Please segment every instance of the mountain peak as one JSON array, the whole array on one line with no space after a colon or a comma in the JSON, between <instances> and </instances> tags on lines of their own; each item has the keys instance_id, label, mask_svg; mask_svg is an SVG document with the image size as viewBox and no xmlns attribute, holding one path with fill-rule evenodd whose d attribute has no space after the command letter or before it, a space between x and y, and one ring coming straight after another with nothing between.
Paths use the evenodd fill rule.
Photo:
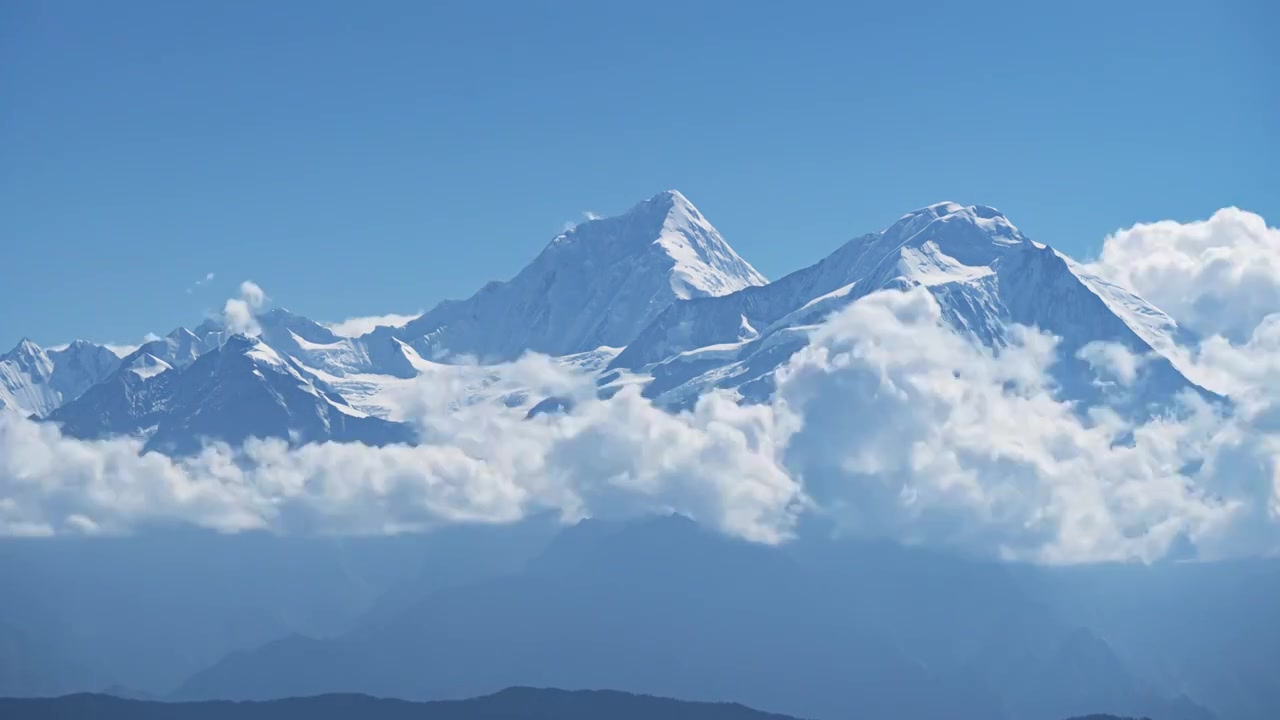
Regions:
<instances>
[{"instance_id":1,"label":"mountain peak","mask_svg":"<svg viewBox=\"0 0 1280 720\"><path fill-rule=\"evenodd\" d=\"M395 332L424 356L471 355L485 361L515 358L527 351L563 355L628 344L655 317L677 300L721 296L768 281L735 252L708 221L679 191L667 190L635 205L620 215L590 219L556 236L524 269L509 281L489 283L467 300L445 302Z\"/></svg>"},{"instance_id":2,"label":"mountain peak","mask_svg":"<svg viewBox=\"0 0 1280 720\"><path fill-rule=\"evenodd\" d=\"M676 190L666 190L636 204L619 214L610 216L589 215L587 220L567 230L554 238L547 249L566 244L571 245L583 242L619 244L629 249L641 248L654 242L668 225L677 226L692 223L703 223L709 225L698 210L683 194Z\"/></svg>"},{"instance_id":3,"label":"mountain peak","mask_svg":"<svg viewBox=\"0 0 1280 720\"><path fill-rule=\"evenodd\" d=\"M264 344L258 338L242 333L234 333L227 336L222 344L221 349L227 352L236 353L242 353Z\"/></svg>"},{"instance_id":4,"label":"mountain peak","mask_svg":"<svg viewBox=\"0 0 1280 720\"><path fill-rule=\"evenodd\" d=\"M643 254L651 258L659 269L665 267L670 275L670 287L677 299L724 295L750 286L767 284L768 280L736 253L698 209L678 190L671 189L662 192L634 206L621 215L588 221L557 237L548 250L556 252L579 243L610 244L618 255ZM631 261L640 266L645 261L638 257Z\"/></svg>"},{"instance_id":5,"label":"mountain peak","mask_svg":"<svg viewBox=\"0 0 1280 720\"><path fill-rule=\"evenodd\" d=\"M987 265L994 257L986 257L986 248L998 251L998 248L1019 245L1030 241L1000 211L992 207L980 205L964 206L954 202L945 201L927 206L906 214L882 232L880 237L891 246L905 248L919 247L929 244L972 265Z\"/></svg>"},{"instance_id":6,"label":"mountain peak","mask_svg":"<svg viewBox=\"0 0 1280 720\"><path fill-rule=\"evenodd\" d=\"M702 215L689 199L677 189L670 189L659 193L640 205L650 204L655 208L663 211L668 220L673 218L679 221L683 221L705 223L706 221Z\"/></svg>"},{"instance_id":7,"label":"mountain peak","mask_svg":"<svg viewBox=\"0 0 1280 720\"><path fill-rule=\"evenodd\" d=\"M952 201L941 201L907 213L900 218L900 220L921 217L927 217L935 219L947 216L960 214L984 218L1004 217L1003 213L991 206L979 205L965 206Z\"/></svg>"},{"instance_id":8,"label":"mountain peak","mask_svg":"<svg viewBox=\"0 0 1280 720\"><path fill-rule=\"evenodd\" d=\"M144 380L172 369L171 365L165 361L149 353L134 354L130 356L126 364L122 365L122 369L129 372Z\"/></svg>"},{"instance_id":9,"label":"mountain peak","mask_svg":"<svg viewBox=\"0 0 1280 720\"><path fill-rule=\"evenodd\" d=\"M0 357L0 360L17 360L37 358L44 353L43 349L37 344L28 338L23 337L14 348Z\"/></svg>"}]
</instances>

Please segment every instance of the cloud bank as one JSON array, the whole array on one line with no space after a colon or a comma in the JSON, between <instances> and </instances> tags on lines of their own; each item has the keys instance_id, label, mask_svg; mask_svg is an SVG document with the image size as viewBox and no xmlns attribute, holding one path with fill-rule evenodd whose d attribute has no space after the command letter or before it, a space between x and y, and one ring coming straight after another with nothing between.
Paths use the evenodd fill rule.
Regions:
<instances>
[{"instance_id":1,"label":"cloud bank","mask_svg":"<svg viewBox=\"0 0 1280 720\"><path fill-rule=\"evenodd\" d=\"M1103 406L1085 411L1057 399L1049 370L1061 359L1055 338L1029 328L1015 329L1010 345L995 352L945 329L938 304L924 289L875 293L837 313L813 332L809 344L778 372L776 397L767 404L741 405L727 392L710 393L686 413L665 413L628 387L609 400L598 399L591 379L537 355L490 370L535 396L567 397L572 410L529 418L499 402L467 402L467 382L434 376L413 386L406 413L420 428L421 445L380 448L329 443L292 449L277 441L255 441L237 449L214 444L195 456L177 459L141 452L137 440L80 441L61 437L55 427L0 413L0 534L121 533L155 522L181 521L230 532L257 527L284 533L337 534L417 531L457 522L507 522L550 508L567 519L677 510L732 535L767 543L784 542L803 530L805 517L824 517L838 532L962 550L988 556L1053 563L1187 556L1214 558L1280 551L1280 315L1260 311L1267 286L1254 269L1217 270L1221 285L1168 310L1177 321L1202 331L1204 339L1180 350L1186 363L1231 399L1216 405L1188 393L1166 414L1136 424ZM1214 257L1247 258L1273 230L1239 210L1224 210L1205 223L1140 225L1108 237L1100 263L1121 259L1137 245L1183 256L1211 244ZM1146 359L1101 342L1079 351L1103 383L1130 384ZM260 289L248 282L226 308L229 321L266 300ZM1132 271L1140 282L1168 283L1179 263L1166 259ZM1233 309L1228 317L1203 315L1207 303ZM1191 269L1186 288L1207 281ZM1141 280L1159 266L1161 281Z\"/></svg>"},{"instance_id":2,"label":"cloud bank","mask_svg":"<svg viewBox=\"0 0 1280 720\"><path fill-rule=\"evenodd\" d=\"M1209 220L1186 223L1171 221L1139 224L1106 237L1100 257L1090 269L1132 289L1185 326L1203 335L1220 335L1237 342L1245 340L1267 315L1280 311L1280 229L1269 227L1261 216L1232 207L1219 210Z\"/></svg>"},{"instance_id":3,"label":"cloud bank","mask_svg":"<svg viewBox=\"0 0 1280 720\"><path fill-rule=\"evenodd\" d=\"M730 533L769 543L783 540L794 521L801 488L778 464L773 417L767 408L741 407L726 396L709 398L693 413L667 415L630 389L608 402L595 399L591 381L567 374L545 358L531 357L502 369L532 389L577 397L577 409L570 415L543 415L530 420L500 404L460 404L457 388L444 383L422 383L415 404L424 442L417 446L374 448L357 444L326 443L293 448L275 440L253 441L238 449L213 444L196 456L174 459L154 453L140 455L141 443L131 439L86 442L62 437L52 425L34 423L12 413L0 417L0 534L37 535L126 531L149 522L178 520L224 531L265 528L282 532L329 533L380 533L427 529L448 522L510 522L532 511L559 509L568 521L584 516L680 510Z\"/></svg>"}]
</instances>

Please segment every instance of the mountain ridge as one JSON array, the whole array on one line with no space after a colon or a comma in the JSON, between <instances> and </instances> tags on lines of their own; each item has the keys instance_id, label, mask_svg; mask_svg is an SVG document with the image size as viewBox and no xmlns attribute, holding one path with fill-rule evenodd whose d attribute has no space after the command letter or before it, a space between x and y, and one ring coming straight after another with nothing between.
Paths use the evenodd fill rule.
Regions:
<instances>
[{"instance_id":1,"label":"mountain ridge","mask_svg":"<svg viewBox=\"0 0 1280 720\"><path fill-rule=\"evenodd\" d=\"M162 361L140 349L131 356L126 366L76 400L55 410L48 418L72 436L94 440L114 435L144 435L147 448L182 455L199 449L205 441L216 440L237 444L251 438L277 438L290 442L341 441L380 445L411 442L415 434L408 426L371 417L349 405L333 388L287 356L279 353L258 339L235 333L214 350L202 354L184 368L158 366ZM152 357L148 367L159 372L140 372L137 363Z\"/></svg>"},{"instance_id":2,"label":"mountain ridge","mask_svg":"<svg viewBox=\"0 0 1280 720\"><path fill-rule=\"evenodd\" d=\"M610 363L609 369L651 373L655 378L644 393L674 407L685 406L713 387L735 389L750 400L762 400L772 392L768 376L808 341L808 331L834 312L875 291L924 287L934 296L949 327L995 349L1008 343L1008 328L1015 323L1050 332L1062 338L1057 378L1067 398L1097 403L1102 397L1088 365L1075 354L1089 342L1117 342L1139 355L1157 355L1147 371L1158 377L1133 401L1138 407L1193 386L1159 350L1169 351L1175 326L1162 312L1115 288L1110 297L1114 304L1129 306L1119 315L1059 252L1026 237L995 208L942 202L908 213L883 230L853 238L819 261L766 285L721 296L674 302ZM1133 317L1144 314L1154 322L1138 323Z\"/></svg>"},{"instance_id":3,"label":"mountain ridge","mask_svg":"<svg viewBox=\"0 0 1280 720\"><path fill-rule=\"evenodd\" d=\"M352 694L334 694L256 702L211 701L196 703L163 703L149 700L124 698L107 694L80 694L38 699L0 698L0 708L17 713L11 717L35 720L46 718L91 717L101 720L148 720L152 718L171 720L278 720L302 716L319 720L359 717L375 720L589 720L599 720L606 717L621 720L795 720L791 716L762 712L734 702L695 702L608 690L561 690L549 688L512 687L484 696L464 700L415 702ZM1068 720L1140 720L1101 714L1077 717Z\"/></svg>"},{"instance_id":4,"label":"mountain ridge","mask_svg":"<svg viewBox=\"0 0 1280 720\"><path fill-rule=\"evenodd\" d=\"M608 361L604 369L592 369L606 397L624 384L641 384L644 394L666 409L686 408L711 389L730 390L746 402L761 402L773 396L773 372L809 341L810 331L833 313L875 291L921 287L935 297L946 325L997 351L1008 343L1013 324L1032 326L1061 337L1053 378L1060 397L1087 407L1104 401L1133 416L1151 415L1183 390L1202 391L1178 368L1176 346L1192 339L1189 333L1133 292L1091 274L1086 267L1022 234L1000 210L987 206L940 202L906 213L884 229L853 238L813 264L769 283L737 254L704 217L679 191L665 191L612 218L593 218L556 236L511 280L490 282L467 300L447 301L399 327L385 326L353 339L282 307L257 312L257 341L293 365L311 389L303 395L337 401L319 405L322 416L359 404L357 412L392 419L402 415L379 388L419 377L435 365L509 361L527 352L544 352L561 359L594 354ZM141 380L164 377L170 367L181 375L207 353L218 351L234 335L222 319L208 318L191 331L182 326L141 346L122 361L100 346L72 344L58 366L70 368L72 356L97 357L78 373L54 370L53 354L26 342L0 359L0 403L40 417L55 416L75 435L96 438L115 428L135 435L162 424L163 416L139 417L148 408L140 382L119 383L118 368L127 366ZM1145 359L1123 398L1112 397L1082 353L1086 344L1114 343ZM82 396L114 381L117 398L94 411ZM302 434L319 440L361 436L327 430ZM218 431L210 440L243 440L244 433ZM80 378L60 392L54 375ZM316 408L296 407L288 415L315 415ZM286 421L276 423L271 436L285 435ZM194 437L166 445L194 447ZM402 431L385 428L384 436L406 437ZM226 407L229 416L250 411ZM112 406L117 420L105 421Z\"/></svg>"},{"instance_id":5,"label":"mountain ridge","mask_svg":"<svg viewBox=\"0 0 1280 720\"><path fill-rule=\"evenodd\" d=\"M674 190L657 194L617 216L592 219L554 237L540 253L511 280L489 282L469 299L445 301L391 333L414 345L425 358L444 352L487 360L510 360L527 351L563 355L628 344L636 331L672 301L683 298L715 296L767 281L735 252L685 196Z\"/></svg>"}]
</instances>

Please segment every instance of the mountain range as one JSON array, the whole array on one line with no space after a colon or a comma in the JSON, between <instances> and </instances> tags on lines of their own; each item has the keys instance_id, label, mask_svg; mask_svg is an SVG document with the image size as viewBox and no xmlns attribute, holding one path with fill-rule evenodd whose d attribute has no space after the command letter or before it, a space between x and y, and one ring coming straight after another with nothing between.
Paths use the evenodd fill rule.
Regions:
<instances>
[{"instance_id":1,"label":"mountain range","mask_svg":"<svg viewBox=\"0 0 1280 720\"><path fill-rule=\"evenodd\" d=\"M509 525L451 527L431 534L334 538L153 528L128 537L8 539L0 544L0 568L8 588L0 597L0 695L50 695L115 687L112 693L174 701L261 700L333 693L356 693L418 701L478 696L516 685L587 689L609 688L695 701L736 701L771 712L814 718L1045 720L1102 712L1175 720L1271 720L1280 700L1271 670L1280 662L1280 629L1271 606L1280 585L1280 563L1273 559L1212 563L1107 564L1061 567L987 561L878 541L842 540L817 531L778 547L733 540L677 515L624 521L588 520L563 529L554 517L535 517Z\"/></svg>"},{"instance_id":2,"label":"mountain range","mask_svg":"<svg viewBox=\"0 0 1280 720\"><path fill-rule=\"evenodd\" d=\"M85 438L127 435L143 438L149 448L181 455L212 439L238 444L249 437L277 437L297 443L329 440L377 445L415 441L395 397L403 382L442 368L510 361L527 352L545 353L595 374L603 395L637 382L659 406L685 408L712 388L736 391L745 403L767 400L773 392L773 372L807 342L809 331L833 312L877 290L923 286L938 300L947 325L994 349L1008 343L1012 324L1034 326L1060 337L1060 360L1052 370L1061 397L1088 405L1102 400L1105 391L1079 351L1094 342L1117 343L1147 359L1119 409L1143 416L1194 384L1178 369L1171 348L1189 336L1170 317L1132 292L1105 281L1061 253L1025 237L999 210L941 202L907 214L887 228L852 239L818 262L770 283L737 254L703 215L679 192L667 190L616 217L589 220L555 237L533 261L509 281L489 283L465 301L446 301L401 327L380 327L360 337L343 337L321 324L279 307L257 314L254 338L233 331L218 317L150 341L123 357L102 346L82 341L47 351L26 340L0 358L0 406L58 423L68 435ZM547 398L507 395L508 403L530 412Z\"/></svg>"}]
</instances>

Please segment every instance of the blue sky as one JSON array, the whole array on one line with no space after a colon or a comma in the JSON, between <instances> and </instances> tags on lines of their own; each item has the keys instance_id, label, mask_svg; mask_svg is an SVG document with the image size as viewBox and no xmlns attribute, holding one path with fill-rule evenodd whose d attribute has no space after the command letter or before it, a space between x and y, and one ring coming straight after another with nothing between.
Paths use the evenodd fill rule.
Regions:
<instances>
[{"instance_id":1,"label":"blue sky","mask_svg":"<svg viewBox=\"0 0 1280 720\"><path fill-rule=\"evenodd\" d=\"M1280 219L1277 128L1280 116L1280 54L1269 31L1280 19L1266 2L852 4L484 2L61 2L0 4L0 348L26 336L46 344L72 339L124 341L198 321L246 279L257 281L277 303L321 320L422 309L518 271L566 222L619 211L665 188L680 188L756 268L773 278L815 261L849 237L882 227L909 209L945 199L998 206L1030 236L1081 256L1096 250L1106 232L1143 220L1201 218L1228 204Z\"/></svg>"}]
</instances>

